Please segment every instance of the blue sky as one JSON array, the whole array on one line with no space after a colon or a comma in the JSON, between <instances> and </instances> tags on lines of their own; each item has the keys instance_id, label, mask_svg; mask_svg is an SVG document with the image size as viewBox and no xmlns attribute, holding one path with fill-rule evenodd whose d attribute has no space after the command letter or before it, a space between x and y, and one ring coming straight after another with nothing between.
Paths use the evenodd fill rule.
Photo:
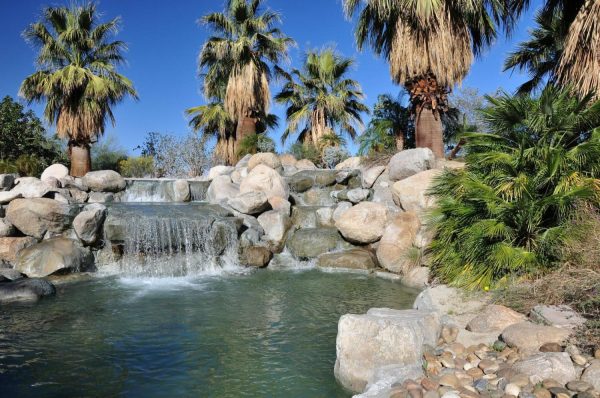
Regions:
<instances>
[{"instance_id":1,"label":"blue sky","mask_svg":"<svg viewBox=\"0 0 600 398\"><path fill-rule=\"evenodd\" d=\"M197 54L209 33L205 27L197 24L198 18L206 13L222 10L223 0L100 0L99 8L105 18L122 17L122 29L117 37L129 44L128 63L121 71L134 82L140 97L139 101L127 100L115 108L116 127L108 126L107 134L117 137L122 146L130 151L142 142L146 132L153 131L183 135L189 131L183 109L203 103L197 76ZM367 49L359 53L354 43L353 24L343 17L341 0L267 0L267 5L282 14L283 21L282 30L297 41L298 47L291 49L290 66L298 67L306 50L334 44L338 51L357 60L351 77L359 81L366 95L367 105L372 106L380 93L398 93L399 89L390 79L387 64ZM0 96L10 95L16 98L21 80L34 71L34 49L22 39L21 33L29 24L37 19L45 5L69 4L69 1L0 0L0 52L3 56L0 62ZM518 73L502 73L502 64L506 55L517 43L526 38L528 29L532 28L534 11L540 6L542 0L533 0L530 9L521 19L517 29L509 40L501 38L475 62L462 86L477 87L482 93L494 91L499 88L511 91L525 79ZM282 119L279 128L268 134L278 142L283 128L284 108L274 105L272 111ZM42 106L31 106L41 116ZM272 86L272 92L277 92L278 86Z\"/></svg>"}]
</instances>

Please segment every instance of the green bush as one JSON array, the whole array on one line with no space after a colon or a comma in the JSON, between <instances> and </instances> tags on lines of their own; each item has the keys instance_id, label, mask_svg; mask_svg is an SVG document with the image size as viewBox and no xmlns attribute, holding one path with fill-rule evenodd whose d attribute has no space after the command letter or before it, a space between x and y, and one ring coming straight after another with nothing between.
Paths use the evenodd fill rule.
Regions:
<instances>
[{"instance_id":1,"label":"green bush","mask_svg":"<svg viewBox=\"0 0 600 398\"><path fill-rule=\"evenodd\" d=\"M269 137L263 134L253 134L245 137L241 140L239 146L238 155L242 157L248 154L254 154L264 152L275 152L275 142Z\"/></svg>"},{"instance_id":2,"label":"green bush","mask_svg":"<svg viewBox=\"0 0 600 398\"><path fill-rule=\"evenodd\" d=\"M309 160L316 164L320 164L321 160L321 154L317 147L310 143L305 143L295 142L290 148L289 152L298 160L305 159Z\"/></svg>"},{"instance_id":3,"label":"green bush","mask_svg":"<svg viewBox=\"0 0 600 398\"><path fill-rule=\"evenodd\" d=\"M149 156L142 156L138 157L131 157L127 159L121 160L119 163L119 171L124 177L133 178L138 178L149 177L153 176L155 171L153 158Z\"/></svg>"},{"instance_id":4,"label":"green bush","mask_svg":"<svg viewBox=\"0 0 600 398\"><path fill-rule=\"evenodd\" d=\"M561 248L568 233L568 225L578 203L597 203L600 196L600 102L590 103L590 98L578 100L565 91L548 86L538 98L524 96L512 97L505 95L495 98L487 97L490 106L482 111L482 116L490 134L467 134L466 154L466 168L462 170L446 170L435 182L430 193L436 197L438 206L430 215L437 235L430 247L434 272L442 281L470 288L492 287L507 282L511 277L546 271L559 264Z\"/></svg>"},{"instance_id":5,"label":"green bush","mask_svg":"<svg viewBox=\"0 0 600 398\"><path fill-rule=\"evenodd\" d=\"M111 170L118 171L120 162L128 158L126 150L119 145L117 139L112 136L105 137L99 142L93 145L91 149L92 165L92 170Z\"/></svg>"}]
</instances>

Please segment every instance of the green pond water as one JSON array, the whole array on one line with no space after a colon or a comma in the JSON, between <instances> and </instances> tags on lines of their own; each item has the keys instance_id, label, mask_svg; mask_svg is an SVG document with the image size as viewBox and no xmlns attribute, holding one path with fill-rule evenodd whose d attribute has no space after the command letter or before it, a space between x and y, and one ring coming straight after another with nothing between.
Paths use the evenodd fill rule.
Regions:
<instances>
[{"instance_id":1,"label":"green pond water","mask_svg":"<svg viewBox=\"0 0 600 398\"><path fill-rule=\"evenodd\" d=\"M262 270L248 274L236 274L188 279L126 279L114 277L98 278L59 287L58 295L33 305L0 306L0 397L287 397L350 397L336 382L333 373L338 318L344 313L365 313L370 307L410 308L417 292L398 283L370 276L346 273L328 273L312 270L299 272Z\"/></svg>"}]
</instances>

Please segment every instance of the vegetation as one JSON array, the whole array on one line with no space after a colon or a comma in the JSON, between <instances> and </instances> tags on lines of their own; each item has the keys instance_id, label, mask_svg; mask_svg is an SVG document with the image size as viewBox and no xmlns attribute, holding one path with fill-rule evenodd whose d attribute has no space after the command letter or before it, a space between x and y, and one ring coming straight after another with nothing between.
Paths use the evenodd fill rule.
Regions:
<instances>
[{"instance_id":1,"label":"vegetation","mask_svg":"<svg viewBox=\"0 0 600 398\"><path fill-rule=\"evenodd\" d=\"M115 136L106 136L91 148L91 154L93 170L110 170L119 171L120 167L120 162L128 158L127 151L119 145Z\"/></svg>"},{"instance_id":2,"label":"vegetation","mask_svg":"<svg viewBox=\"0 0 600 398\"><path fill-rule=\"evenodd\" d=\"M567 232L568 221L573 217L577 203L597 204L600 197L600 103L591 101L590 95L580 101L563 89L548 86L538 98L523 96L512 97L505 94L496 98L486 97L490 104L481 114L490 134L468 134L466 144L466 170L446 170L436 181L431 192L438 200L438 207L431 216L437 234L431 246L433 267L437 276L445 282L470 288L489 287L507 282L509 277L525 275L549 269L558 263Z\"/></svg>"},{"instance_id":3,"label":"vegetation","mask_svg":"<svg viewBox=\"0 0 600 398\"><path fill-rule=\"evenodd\" d=\"M115 121L111 108L127 96L138 98L131 81L116 71L116 66L124 62L123 51L127 48L123 41L109 41L110 35L116 33L120 20L116 18L106 23L100 23L96 7L92 2L81 6L75 5L68 7L48 7L43 12L42 20L29 26L24 35L30 42L39 48L36 64L38 70L23 81L19 94L30 101L40 102L45 101L44 117L51 124L56 124L57 136L68 140L68 151L71 161L71 175L76 176L84 176L91 168L90 145L104 132L106 120Z\"/></svg>"},{"instance_id":4,"label":"vegetation","mask_svg":"<svg viewBox=\"0 0 600 398\"><path fill-rule=\"evenodd\" d=\"M309 143L305 143L297 142L290 146L289 152L298 160L305 159L309 160L315 164L320 164L321 160L321 154L315 144Z\"/></svg>"},{"instance_id":5,"label":"vegetation","mask_svg":"<svg viewBox=\"0 0 600 398\"><path fill-rule=\"evenodd\" d=\"M275 152L275 142L269 137L263 134L253 134L247 136L240 142L238 156L244 156L248 154L254 154L262 152Z\"/></svg>"},{"instance_id":6,"label":"vegetation","mask_svg":"<svg viewBox=\"0 0 600 398\"><path fill-rule=\"evenodd\" d=\"M132 178L136 178L153 177L155 172L154 161L153 157L147 156L142 156L138 157L132 157L125 159L120 160L118 166L120 173L125 177Z\"/></svg>"}]
</instances>

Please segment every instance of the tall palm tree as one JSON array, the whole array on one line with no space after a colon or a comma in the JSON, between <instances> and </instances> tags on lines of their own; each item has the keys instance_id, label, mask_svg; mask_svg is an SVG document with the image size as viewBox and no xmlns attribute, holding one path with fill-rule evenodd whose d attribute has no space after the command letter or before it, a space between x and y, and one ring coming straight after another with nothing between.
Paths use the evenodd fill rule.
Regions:
<instances>
[{"instance_id":1,"label":"tall palm tree","mask_svg":"<svg viewBox=\"0 0 600 398\"><path fill-rule=\"evenodd\" d=\"M270 100L269 83L274 73L280 69L277 64L287 56L288 47L295 42L274 26L281 21L279 14L270 10L261 11L262 0L228 0L224 11L220 13L211 13L201 18L201 22L209 26L215 33L204 45L199 56L199 65L202 71L202 75L205 97L228 113L235 124L235 131L226 132L229 141L222 142L228 163L233 163L237 158L239 142L246 136L257 133L257 123L267 123Z\"/></svg>"},{"instance_id":2,"label":"tall palm tree","mask_svg":"<svg viewBox=\"0 0 600 398\"><path fill-rule=\"evenodd\" d=\"M20 95L31 102L46 102L44 115L49 124L55 124L58 136L68 140L69 155L71 159L71 176L84 176L91 168L90 146L104 131L107 118L115 125L115 119L111 107L123 100L128 95L137 99L137 94L131 81L117 72L116 67L124 61L123 52L127 49L123 41L110 41L110 36L116 33L120 22L119 17L101 24L95 4L90 2L83 5L66 7L49 7L44 10L40 21L30 25L24 33L24 37L39 48L37 59L37 71L23 81L20 88Z\"/></svg>"},{"instance_id":3,"label":"tall palm tree","mask_svg":"<svg viewBox=\"0 0 600 398\"><path fill-rule=\"evenodd\" d=\"M515 19L526 6L528 1L494 0L344 0L345 13L351 18L363 4L355 31L357 45L361 48L368 43L377 54L385 56L390 65L390 70L394 81L405 86L411 97L412 112L415 119L417 147L430 147L437 157L444 157L441 114L447 110L447 96L451 88L463 79L470 67L474 58L497 37L497 26L503 24L508 30L514 23Z\"/></svg>"},{"instance_id":4,"label":"tall palm tree","mask_svg":"<svg viewBox=\"0 0 600 398\"><path fill-rule=\"evenodd\" d=\"M357 129L362 128L361 112L368 112L368 107L361 102L364 97L361 88L355 80L349 79L347 75L354 62L351 58L346 58L339 54L330 47L320 51L308 51L302 70L294 69L291 73L286 75L286 81L280 93L275 96L275 101L288 106L286 114L288 125L282 136L282 143L292 134L299 132L298 140L304 143L310 143L318 147L323 137L327 135L345 133L354 139L357 134Z\"/></svg>"}]
</instances>

